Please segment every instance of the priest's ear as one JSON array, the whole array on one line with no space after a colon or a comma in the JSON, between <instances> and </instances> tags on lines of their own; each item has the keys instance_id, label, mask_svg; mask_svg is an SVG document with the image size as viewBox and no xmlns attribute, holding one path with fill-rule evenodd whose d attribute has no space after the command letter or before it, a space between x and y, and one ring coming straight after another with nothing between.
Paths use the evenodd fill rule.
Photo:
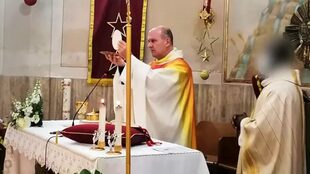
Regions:
<instances>
[{"instance_id":1,"label":"priest's ear","mask_svg":"<svg viewBox=\"0 0 310 174\"><path fill-rule=\"evenodd\" d=\"M165 32L166 35L171 46L172 45L173 46L174 45L173 40L173 35L171 29L167 28Z\"/></svg>"},{"instance_id":2,"label":"priest's ear","mask_svg":"<svg viewBox=\"0 0 310 174\"><path fill-rule=\"evenodd\" d=\"M173 46L173 36L172 32L170 28L164 27L162 25L161 32L162 30L162 34L165 38L165 42L168 44L165 46Z\"/></svg>"},{"instance_id":3,"label":"priest's ear","mask_svg":"<svg viewBox=\"0 0 310 174\"><path fill-rule=\"evenodd\" d=\"M165 46L168 47L169 47L173 45L173 43L172 43L170 38L166 37L165 42Z\"/></svg>"}]
</instances>

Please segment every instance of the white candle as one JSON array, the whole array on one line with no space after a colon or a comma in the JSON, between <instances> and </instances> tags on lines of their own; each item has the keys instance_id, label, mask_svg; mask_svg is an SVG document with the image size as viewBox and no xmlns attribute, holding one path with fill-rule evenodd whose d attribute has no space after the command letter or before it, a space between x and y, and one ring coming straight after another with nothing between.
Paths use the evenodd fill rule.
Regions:
<instances>
[{"instance_id":1,"label":"white candle","mask_svg":"<svg viewBox=\"0 0 310 174\"><path fill-rule=\"evenodd\" d=\"M62 79L63 93L63 100L62 117L65 121L66 120L70 119L70 111L71 95L71 79L64 79L63 81Z\"/></svg>"},{"instance_id":2,"label":"white candle","mask_svg":"<svg viewBox=\"0 0 310 174\"><path fill-rule=\"evenodd\" d=\"M106 107L104 99L101 99L99 111L99 127L98 129L100 134L99 139L99 141L104 142L105 140L105 133L106 117Z\"/></svg>"},{"instance_id":3,"label":"white candle","mask_svg":"<svg viewBox=\"0 0 310 174\"><path fill-rule=\"evenodd\" d=\"M118 101L116 102L115 115L115 132L117 135L117 140L116 138L115 146L121 146L122 140L121 142L122 138L122 119L123 109L121 105L120 106L120 101Z\"/></svg>"}]
</instances>

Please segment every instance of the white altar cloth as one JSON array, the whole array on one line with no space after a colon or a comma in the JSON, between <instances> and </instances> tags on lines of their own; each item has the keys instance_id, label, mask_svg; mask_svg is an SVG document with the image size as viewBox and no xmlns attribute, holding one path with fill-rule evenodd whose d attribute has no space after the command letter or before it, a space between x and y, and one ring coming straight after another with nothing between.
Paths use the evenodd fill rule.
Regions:
<instances>
[{"instance_id":1,"label":"white altar cloth","mask_svg":"<svg viewBox=\"0 0 310 174\"><path fill-rule=\"evenodd\" d=\"M59 137L59 143L55 145L55 138L51 139L47 149L46 165L56 173L64 174L79 173L82 169L97 170L104 174L125 174L125 148L121 155L112 155L106 154L107 149L103 151L92 150L90 144L81 144L64 137ZM150 147L143 145L132 147L132 162L131 162L133 174L181 174L209 174L204 158L201 152L178 145L162 141L162 145ZM40 164L44 166L45 148L47 139L52 136L50 132L63 129L70 126L71 121L44 121L43 127L33 127L22 130L16 130L12 128L8 128L6 134L4 143L7 149L5 165L5 172L12 174L19 173L24 170L19 168L24 168L32 164L34 167L34 159ZM16 157L18 155L22 157Z\"/></svg>"}]
</instances>

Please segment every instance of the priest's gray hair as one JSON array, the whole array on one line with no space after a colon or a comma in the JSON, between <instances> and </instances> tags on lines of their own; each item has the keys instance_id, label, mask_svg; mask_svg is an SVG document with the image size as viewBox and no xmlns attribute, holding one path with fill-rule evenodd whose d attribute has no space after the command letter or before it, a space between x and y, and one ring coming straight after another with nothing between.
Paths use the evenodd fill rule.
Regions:
<instances>
[{"instance_id":1,"label":"priest's gray hair","mask_svg":"<svg viewBox=\"0 0 310 174\"><path fill-rule=\"evenodd\" d=\"M162 26L157 27L161 30L162 34L162 36L163 36L170 39L171 45L173 45L173 34L170 28L163 26Z\"/></svg>"}]
</instances>

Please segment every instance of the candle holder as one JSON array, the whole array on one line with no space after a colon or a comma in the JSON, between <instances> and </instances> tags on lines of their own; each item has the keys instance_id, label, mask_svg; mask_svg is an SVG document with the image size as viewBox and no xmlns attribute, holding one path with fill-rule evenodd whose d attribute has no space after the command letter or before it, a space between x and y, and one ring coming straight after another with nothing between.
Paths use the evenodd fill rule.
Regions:
<instances>
[{"instance_id":1,"label":"candle holder","mask_svg":"<svg viewBox=\"0 0 310 174\"><path fill-rule=\"evenodd\" d=\"M117 153L121 154L122 150L122 145L120 144L115 144L114 147L114 152ZM120 137L121 139L122 135L123 134L119 135L116 133L115 134L115 139L116 139Z\"/></svg>"},{"instance_id":2,"label":"candle holder","mask_svg":"<svg viewBox=\"0 0 310 174\"><path fill-rule=\"evenodd\" d=\"M99 119L99 113L95 112L93 108L92 112L87 113L85 119L89 121L98 121Z\"/></svg>"},{"instance_id":3,"label":"candle holder","mask_svg":"<svg viewBox=\"0 0 310 174\"><path fill-rule=\"evenodd\" d=\"M85 119L87 111L88 103L89 102L85 102L84 105L83 102L81 101L77 101L75 105L76 107L76 112L80 107L82 108L79 110L78 115L78 119L81 120ZM83 106L81 107L81 106L83 103Z\"/></svg>"},{"instance_id":4,"label":"candle holder","mask_svg":"<svg viewBox=\"0 0 310 174\"><path fill-rule=\"evenodd\" d=\"M99 138L98 133L98 131L94 131L93 138L92 137L93 144L92 145L92 149L96 149L96 142L97 142Z\"/></svg>"},{"instance_id":5,"label":"candle holder","mask_svg":"<svg viewBox=\"0 0 310 174\"><path fill-rule=\"evenodd\" d=\"M123 153L121 151L122 147L120 147L120 150L118 146L115 146L115 143L117 138L117 134L115 133L111 134L109 131L107 139L108 141L109 151L106 153L109 154L114 155Z\"/></svg>"},{"instance_id":6,"label":"candle holder","mask_svg":"<svg viewBox=\"0 0 310 174\"><path fill-rule=\"evenodd\" d=\"M97 149L99 149L104 150L105 148L105 131L101 130L98 131L98 136ZM100 138L101 137L103 138Z\"/></svg>"},{"instance_id":7,"label":"candle holder","mask_svg":"<svg viewBox=\"0 0 310 174\"><path fill-rule=\"evenodd\" d=\"M93 137L93 143L91 149L98 150L104 150L105 144L105 142L100 141L100 142L98 141L100 136L102 135L99 135L103 132L101 131L95 131ZM95 143L98 142L98 144Z\"/></svg>"}]
</instances>

